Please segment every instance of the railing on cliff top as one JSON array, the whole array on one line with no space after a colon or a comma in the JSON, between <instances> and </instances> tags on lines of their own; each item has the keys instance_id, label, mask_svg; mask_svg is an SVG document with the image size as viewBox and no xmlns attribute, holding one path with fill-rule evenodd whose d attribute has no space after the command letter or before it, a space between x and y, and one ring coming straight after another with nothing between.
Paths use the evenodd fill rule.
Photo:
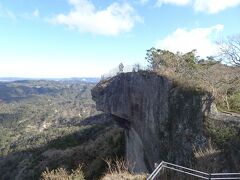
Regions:
<instances>
[{"instance_id":1,"label":"railing on cliff top","mask_svg":"<svg viewBox=\"0 0 240 180\"><path fill-rule=\"evenodd\" d=\"M155 180L160 173L162 169L167 169L178 172L182 174L189 175L189 176L196 177L200 179L217 180L223 180L236 179L240 179L240 173L207 173L199 171L181 166L166 162L162 161L156 168L152 173L147 179L148 180Z\"/></svg>"}]
</instances>

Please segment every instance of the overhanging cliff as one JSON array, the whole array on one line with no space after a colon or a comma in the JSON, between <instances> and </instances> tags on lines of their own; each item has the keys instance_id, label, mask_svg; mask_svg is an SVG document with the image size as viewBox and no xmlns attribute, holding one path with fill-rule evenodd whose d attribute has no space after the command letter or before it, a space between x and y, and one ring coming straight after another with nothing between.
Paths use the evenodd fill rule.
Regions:
<instances>
[{"instance_id":1,"label":"overhanging cliff","mask_svg":"<svg viewBox=\"0 0 240 180\"><path fill-rule=\"evenodd\" d=\"M205 121L211 110L212 102L212 98L211 94L188 89L184 89L176 85L170 80L164 77L158 75L152 72L135 72L133 73L122 73L110 79L100 82L92 91L93 100L96 102L97 108L99 110L117 117L125 129L126 145L126 158L134 167L134 172L152 171L154 168L154 163L159 162L163 160L182 165L188 166L195 161L193 153L194 147L205 147L208 143L208 139L205 132Z\"/></svg>"}]
</instances>

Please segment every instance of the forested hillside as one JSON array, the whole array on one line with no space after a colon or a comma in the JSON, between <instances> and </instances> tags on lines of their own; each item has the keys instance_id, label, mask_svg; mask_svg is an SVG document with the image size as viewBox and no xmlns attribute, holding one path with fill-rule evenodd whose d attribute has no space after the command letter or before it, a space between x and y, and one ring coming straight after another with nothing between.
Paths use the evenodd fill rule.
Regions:
<instances>
[{"instance_id":1,"label":"forested hillside","mask_svg":"<svg viewBox=\"0 0 240 180\"><path fill-rule=\"evenodd\" d=\"M121 129L112 127L114 123L109 123L109 118L100 115L86 119L88 117L99 114L95 108L95 104L92 100L90 90L96 84L80 81L47 81L43 80L35 81L0 82L0 179L38 179L43 171L47 168L52 169L61 167L65 167L69 170L77 168L82 163L86 177L99 176L105 167L105 162L100 158L118 154L121 149L120 146L114 150L115 144L121 142ZM88 166L95 166L97 173L89 172L93 170ZM93 151L100 148L104 150L94 153ZM114 134L114 139L111 138Z\"/></svg>"},{"instance_id":2,"label":"forested hillside","mask_svg":"<svg viewBox=\"0 0 240 180\"><path fill-rule=\"evenodd\" d=\"M18 81L20 82L4 83L0 83L0 127L1 139L0 143L1 147L1 156L7 155L8 153L26 149L30 146L37 146L43 143L50 139L61 134L65 134L75 130L76 128L67 126L79 123L80 120L92 115L96 114L95 105L91 99L90 90L93 86L93 84L79 82L75 83L50 81Z\"/></svg>"}]
</instances>

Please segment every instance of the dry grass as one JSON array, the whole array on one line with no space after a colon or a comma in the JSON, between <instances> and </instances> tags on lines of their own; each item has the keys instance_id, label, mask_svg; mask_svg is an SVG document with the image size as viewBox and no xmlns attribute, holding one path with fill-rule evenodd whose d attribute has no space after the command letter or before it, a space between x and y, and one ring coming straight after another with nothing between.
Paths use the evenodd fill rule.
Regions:
<instances>
[{"instance_id":1,"label":"dry grass","mask_svg":"<svg viewBox=\"0 0 240 180\"><path fill-rule=\"evenodd\" d=\"M219 171L221 165L220 165L218 161L218 160L219 155L220 157L221 151L216 149L210 142L209 144L206 148L200 149L202 148L198 149L194 148L194 153L195 157L197 160L197 162L195 166L195 169L209 173L215 172Z\"/></svg>"},{"instance_id":2,"label":"dry grass","mask_svg":"<svg viewBox=\"0 0 240 180\"><path fill-rule=\"evenodd\" d=\"M213 146L210 142L209 145L205 148L201 149L203 148L201 148L197 150L194 146L194 154L197 159L204 158L220 152L220 151L213 147Z\"/></svg>"},{"instance_id":3,"label":"dry grass","mask_svg":"<svg viewBox=\"0 0 240 180\"><path fill-rule=\"evenodd\" d=\"M116 158L116 160L106 159L105 162L107 163L108 167L108 173L104 175L101 179L102 180L144 180L146 179L146 175L142 174L137 174L139 175L134 174L130 168L128 167L132 167L132 170L134 166L129 163L130 162L125 162L122 158L120 159Z\"/></svg>"},{"instance_id":4,"label":"dry grass","mask_svg":"<svg viewBox=\"0 0 240 180\"><path fill-rule=\"evenodd\" d=\"M62 168L59 168L55 170L49 171L48 169L42 173L42 178L40 179L45 180L84 180L85 178L84 179L84 174L83 174L81 166L79 166L76 170L72 170L72 171L70 174L66 169Z\"/></svg>"},{"instance_id":5,"label":"dry grass","mask_svg":"<svg viewBox=\"0 0 240 180\"><path fill-rule=\"evenodd\" d=\"M121 172L123 173L108 174L107 174L100 180L146 180L146 175L134 175L127 172Z\"/></svg>"}]
</instances>

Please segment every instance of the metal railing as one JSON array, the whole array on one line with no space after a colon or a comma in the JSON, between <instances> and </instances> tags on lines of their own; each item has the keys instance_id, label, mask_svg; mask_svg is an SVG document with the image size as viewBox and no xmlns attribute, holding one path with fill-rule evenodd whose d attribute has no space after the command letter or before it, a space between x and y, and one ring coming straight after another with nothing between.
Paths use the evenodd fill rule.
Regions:
<instances>
[{"instance_id":1,"label":"metal railing","mask_svg":"<svg viewBox=\"0 0 240 180\"><path fill-rule=\"evenodd\" d=\"M240 179L240 173L207 173L200 171L188 168L170 163L162 161L150 175L147 179L148 180L154 180L159 174L161 170L166 169L172 170L177 172L202 179L215 180L217 180Z\"/></svg>"}]
</instances>

